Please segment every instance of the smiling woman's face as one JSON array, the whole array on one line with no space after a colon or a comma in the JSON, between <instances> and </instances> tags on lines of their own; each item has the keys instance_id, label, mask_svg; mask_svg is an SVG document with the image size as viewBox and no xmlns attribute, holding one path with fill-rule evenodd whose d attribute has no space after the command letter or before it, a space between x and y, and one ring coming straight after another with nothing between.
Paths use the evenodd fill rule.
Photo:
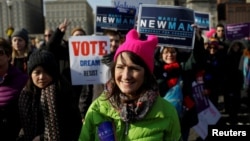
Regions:
<instances>
[{"instance_id":1,"label":"smiling woman's face","mask_svg":"<svg viewBox=\"0 0 250 141\"><path fill-rule=\"evenodd\" d=\"M126 52L125 52L118 54L117 61L115 67L115 81L117 85L121 91L123 93L126 95L131 96L135 95L138 89L140 88L144 81L144 75L145 71L143 67L140 66L133 63Z\"/></svg>"},{"instance_id":2,"label":"smiling woman's face","mask_svg":"<svg viewBox=\"0 0 250 141\"><path fill-rule=\"evenodd\" d=\"M173 63L177 61L176 59L177 55L176 49L171 47L164 47L162 51L162 59L165 63L169 64Z\"/></svg>"}]
</instances>

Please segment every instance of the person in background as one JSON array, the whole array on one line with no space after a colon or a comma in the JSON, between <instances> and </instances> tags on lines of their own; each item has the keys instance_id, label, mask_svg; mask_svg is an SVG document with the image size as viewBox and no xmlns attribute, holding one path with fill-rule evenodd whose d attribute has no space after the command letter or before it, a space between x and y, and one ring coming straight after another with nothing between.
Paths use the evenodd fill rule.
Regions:
<instances>
[{"instance_id":1,"label":"person in background","mask_svg":"<svg viewBox=\"0 0 250 141\"><path fill-rule=\"evenodd\" d=\"M188 141L190 134L190 129L199 122L198 119L198 109L199 105L195 102L194 95L194 90L193 83L197 81L200 77L200 76L205 70L205 66L204 66L206 59L204 55L206 52L204 43L204 39L202 35L202 30L197 27L194 23L193 27L195 30L195 35L194 46L192 50L190 55L187 60L181 61L182 71L182 77L181 75L182 81L183 102L183 116L181 120L182 137L183 141ZM182 56L182 55L179 51L178 56L178 57Z\"/></svg>"},{"instance_id":2,"label":"person in background","mask_svg":"<svg viewBox=\"0 0 250 141\"><path fill-rule=\"evenodd\" d=\"M71 36L82 36L87 35L84 29L80 27L77 27L73 28L71 32Z\"/></svg>"},{"instance_id":3,"label":"person in background","mask_svg":"<svg viewBox=\"0 0 250 141\"><path fill-rule=\"evenodd\" d=\"M167 101L160 97L156 80L153 73L154 67L154 51L158 42L158 38L153 35L148 35L147 40L143 41L139 39L139 35L134 28L127 33L125 41L117 50L114 56L114 63L112 63L110 67L111 75L111 79L106 83L104 92L96 99L92 103L87 112L82 128L79 139L79 141L102 140L117 140L121 141L132 140L157 141L155 140L176 141L181 140L181 130L178 115L175 108ZM105 135L112 133L112 138L107 139Z\"/></svg>"},{"instance_id":4,"label":"person in background","mask_svg":"<svg viewBox=\"0 0 250 141\"><path fill-rule=\"evenodd\" d=\"M226 31L224 30L226 30L224 25L220 23L218 25L217 23L216 29L216 33L215 33L213 38L215 38L217 40L218 44L218 49L217 53L221 54L218 56L222 56L219 58L224 61L222 62L226 62L226 58L228 51L231 40L230 42L226 37L226 33L225 35ZM225 92L223 91L221 92L220 92L223 96ZM211 37L210 39L212 39Z\"/></svg>"},{"instance_id":5,"label":"person in background","mask_svg":"<svg viewBox=\"0 0 250 141\"><path fill-rule=\"evenodd\" d=\"M41 42L42 42L40 38L39 37L35 37L35 45L38 50L40 47Z\"/></svg>"},{"instance_id":6,"label":"person in background","mask_svg":"<svg viewBox=\"0 0 250 141\"><path fill-rule=\"evenodd\" d=\"M100 61L106 65L110 67L110 66L113 62L113 58L116 51L119 46L122 42L121 36L119 32L111 30L105 30L103 33L103 35L108 36L110 40L110 53L103 56L102 60ZM94 101L99 95L100 97L100 95L104 89L104 85L102 84L97 84L99 85L94 85L93 88L93 94L92 101Z\"/></svg>"},{"instance_id":7,"label":"person in background","mask_svg":"<svg viewBox=\"0 0 250 141\"><path fill-rule=\"evenodd\" d=\"M209 41L208 46L204 55L205 57L205 65L204 63L205 71L205 81L204 85L205 93L204 93L211 101L218 110L220 110L219 103L218 99L221 94L224 95L225 89L224 90L225 78L224 80L225 74L225 56L221 54L219 47L219 43L217 39L212 37L208 39L210 40Z\"/></svg>"},{"instance_id":8,"label":"person in background","mask_svg":"<svg viewBox=\"0 0 250 141\"><path fill-rule=\"evenodd\" d=\"M224 51L226 53L228 49L230 42L229 44L229 40L227 40L225 33L225 26L223 24L219 23L218 25L217 23L216 29L216 33L215 31L214 38L216 38L218 40L219 44L219 49L223 49L221 50Z\"/></svg>"},{"instance_id":9,"label":"person in background","mask_svg":"<svg viewBox=\"0 0 250 141\"><path fill-rule=\"evenodd\" d=\"M48 43L47 44L46 49L54 54L59 64L60 68L60 73L70 82L72 87L74 91L78 97L79 101L79 107L81 114L83 120L85 115L87 111L87 110L90 105L92 101L93 91L93 85L72 85L72 81L71 76L69 62L70 62L69 57L69 50L68 41L64 39L63 38L67 29L67 28L70 23L66 18L56 29L54 33L52 34L50 39ZM80 27L74 27L71 32L71 36L85 36L86 34L85 30Z\"/></svg>"},{"instance_id":10,"label":"person in background","mask_svg":"<svg viewBox=\"0 0 250 141\"><path fill-rule=\"evenodd\" d=\"M250 98L250 42L248 41L246 41L246 47L243 51L243 54L240 62L240 66L239 67L243 74L243 90L246 95L246 102L247 106L245 107L248 107L248 112L250 112L249 109L250 111L250 102L249 104Z\"/></svg>"},{"instance_id":11,"label":"person in background","mask_svg":"<svg viewBox=\"0 0 250 141\"><path fill-rule=\"evenodd\" d=\"M36 37L31 37L30 40L30 44L29 42L31 51L32 52L39 48L39 44L38 46L39 42L39 39Z\"/></svg>"},{"instance_id":12,"label":"person in background","mask_svg":"<svg viewBox=\"0 0 250 141\"><path fill-rule=\"evenodd\" d=\"M19 98L18 105L19 112L21 120L21 124L23 132L20 136L20 140L23 139L29 141L40 141L44 140L59 141L77 141L80 131L82 122L80 112L78 106L78 99L73 91L71 86L69 82L60 74L59 70L59 66L53 54L49 51L40 49L32 53L29 59L28 64L28 71L29 79L25 87L22 91Z\"/></svg>"},{"instance_id":13,"label":"person in background","mask_svg":"<svg viewBox=\"0 0 250 141\"><path fill-rule=\"evenodd\" d=\"M239 123L239 119L238 114L240 109L241 101L241 92L243 84L243 76L242 69L239 69L239 67L242 55L243 55L243 51L246 47L242 41L238 40L234 40L230 45L227 53L225 65L225 85L226 89L225 90L224 100L226 113L230 114L229 115L229 119L226 124L235 125Z\"/></svg>"},{"instance_id":14,"label":"person in background","mask_svg":"<svg viewBox=\"0 0 250 141\"><path fill-rule=\"evenodd\" d=\"M22 71L26 73L27 73L27 64L28 58L29 56L32 52L29 45L29 40L28 31L26 29L22 28L23 29L19 29L15 30L13 34L12 35L11 44L13 48L12 55L12 57L11 64L15 66L21 70Z\"/></svg>"},{"instance_id":15,"label":"person in background","mask_svg":"<svg viewBox=\"0 0 250 141\"><path fill-rule=\"evenodd\" d=\"M28 79L28 75L27 74L22 72L17 68L11 65L11 60L12 48L8 40L4 39L5 38L0 38L0 140L5 141L15 141L18 136L18 135L20 128L20 122L18 110L18 98L20 94Z\"/></svg>"},{"instance_id":16,"label":"person in background","mask_svg":"<svg viewBox=\"0 0 250 141\"><path fill-rule=\"evenodd\" d=\"M52 36L54 32L52 29L48 28L44 30L44 38L42 42L40 44L38 48L46 48L46 47Z\"/></svg>"},{"instance_id":17,"label":"person in background","mask_svg":"<svg viewBox=\"0 0 250 141\"><path fill-rule=\"evenodd\" d=\"M103 34L104 35L109 37L110 41L110 53L103 56L102 61L102 63L107 64L105 65L110 66L113 61L113 58L116 51L119 46L122 42L121 41L121 36L119 32L111 30L105 30Z\"/></svg>"},{"instance_id":18,"label":"person in background","mask_svg":"<svg viewBox=\"0 0 250 141\"><path fill-rule=\"evenodd\" d=\"M183 110L182 111L183 106L183 96L181 83L182 79L181 77L182 69L180 64L177 59L177 49L172 47L161 46L163 47L158 47L156 53L155 58L155 65L154 74L159 85L159 88L160 94L164 99L168 101L175 106L176 109L178 113L179 118L181 121Z\"/></svg>"},{"instance_id":19,"label":"person in background","mask_svg":"<svg viewBox=\"0 0 250 141\"><path fill-rule=\"evenodd\" d=\"M201 34L201 30L195 25L193 25L195 32L194 48L191 51L183 52L183 49L166 46L162 46L157 48L155 52L155 56L154 66L155 64L154 74L157 80L161 97L173 104L178 112L179 118L181 124L182 136L182 141L186 141L188 140L190 128L198 123L198 119L197 115L196 106L193 95L192 88L192 82L195 81L195 77L198 72L205 68L201 65L205 63L204 54L205 53L203 36L202 38Z\"/></svg>"}]
</instances>

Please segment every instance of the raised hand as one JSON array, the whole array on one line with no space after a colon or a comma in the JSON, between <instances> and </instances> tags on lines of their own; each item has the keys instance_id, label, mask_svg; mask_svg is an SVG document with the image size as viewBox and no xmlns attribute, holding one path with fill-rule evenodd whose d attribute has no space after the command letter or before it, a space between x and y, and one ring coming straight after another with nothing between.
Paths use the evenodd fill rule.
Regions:
<instances>
[{"instance_id":1,"label":"raised hand","mask_svg":"<svg viewBox=\"0 0 250 141\"><path fill-rule=\"evenodd\" d=\"M67 28L67 27L70 23L66 18L63 23L60 24L58 28L59 28L61 32L65 32Z\"/></svg>"}]
</instances>

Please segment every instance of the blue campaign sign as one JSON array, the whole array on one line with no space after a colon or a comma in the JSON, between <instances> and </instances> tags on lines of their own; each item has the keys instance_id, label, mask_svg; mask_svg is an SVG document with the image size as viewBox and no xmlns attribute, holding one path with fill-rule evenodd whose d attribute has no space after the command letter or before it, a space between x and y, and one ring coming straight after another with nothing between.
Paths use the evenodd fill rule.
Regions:
<instances>
[{"instance_id":1,"label":"blue campaign sign","mask_svg":"<svg viewBox=\"0 0 250 141\"><path fill-rule=\"evenodd\" d=\"M145 37L149 34L153 34L158 36L159 41L159 45L167 46L172 47L189 49L193 49L194 40L195 34L194 29L191 24L194 24L194 11L190 9L184 7L178 6L155 5L145 4L141 4L139 8L138 20L137 29L140 34L141 34L141 37Z\"/></svg>"},{"instance_id":2,"label":"blue campaign sign","mask_svg":"<svg viewBox=\"0 0 250 141\"><path fill-rule=\"evenodd\" d=\"M135 16L136 10L133 8L114 7L110 6L99 6L97 7L96 16L96 24L95 33L98 34L103 34L103 31L106 29L113 30L121 32L126 32L131 29L134 28L135 22Z\"/></svg>"},{"instance_id":3,"label":"blue campaign sign","mask_svg":"<svg viewBox=\"0 0 250 141\"><path fill-rule=\"evenodd\" d=\"M250 36L250 23L240 23L238 24L230 24L226 25L226 35L227 39L231 40L242 39Z\"/></svg>"},{"instance_id":4,"label":"blue campaign sign","mask_svg":"<svg viewBox=\"0 0 250 141\"><path fill-rule=\"evenodd\" d=\"M197 26L199 28L203 30L205 30L209 31L210 29L210 14L208 13L195 11L195 23Z\"/></svg>"}]
</instances>

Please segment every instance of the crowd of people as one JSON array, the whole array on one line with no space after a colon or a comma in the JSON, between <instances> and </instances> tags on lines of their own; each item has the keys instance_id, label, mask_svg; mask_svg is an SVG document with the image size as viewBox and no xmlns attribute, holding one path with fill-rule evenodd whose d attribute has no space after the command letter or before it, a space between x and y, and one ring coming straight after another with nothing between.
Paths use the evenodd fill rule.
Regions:
<instances>
[{"instance_id":1,"label":"crowd of people","mask_svg":"<svg viewBox=\"0 0 250 141\"><path fill-rule=\"evenodd\" d=\"M70 21L65 20L55 29L45 29L44 34L44 42L31 50L28 31L24 28L15 30L11 37L11 40L0 38L0 140L7 141L62 141L119 140L144 140L188 141L190 129L198 123L197 108L193 95L192 85L194 81L203 81L203 96L209 99L219 109L219 95L224 97L226 111L229 115L228 125L238 125L238 115L241 103L241 93L243 89L250 99L250 44L243 40L227 40L225 34L225 28L223 24L218 24L212 36L207 36L194 24L195 36L193 50L185 50L169 46L158 46L158 38L154 35L148 35L146 39L141 39L139 33L134 29L129 30L124 37L118 31L106 30L102 33L110 38L110 53L103 56L101 62L110 67L111 79L104 84L73 85L70 73L68 41L63 38ZM71 36L87 36L85 30L80 27L76 27L71 32Z\"/></svg>"}]
</instances>

